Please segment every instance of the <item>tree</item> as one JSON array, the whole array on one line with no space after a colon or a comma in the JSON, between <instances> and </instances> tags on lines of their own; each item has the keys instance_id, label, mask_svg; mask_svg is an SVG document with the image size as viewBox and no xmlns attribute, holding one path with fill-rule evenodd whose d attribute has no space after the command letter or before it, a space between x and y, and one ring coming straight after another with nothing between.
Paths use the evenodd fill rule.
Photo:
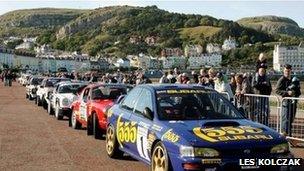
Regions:
<instances>
[{"instance_id":1,"label":"tree","mask_svg":"<svg viewBox=\"0 0 304 171\"><path fill-rule=\"evenodd\" d=\"M199 26L199 21L195 19L189 19L189 20L185 22L185 27L194 27Z\"/></svg>"}]
</instances>

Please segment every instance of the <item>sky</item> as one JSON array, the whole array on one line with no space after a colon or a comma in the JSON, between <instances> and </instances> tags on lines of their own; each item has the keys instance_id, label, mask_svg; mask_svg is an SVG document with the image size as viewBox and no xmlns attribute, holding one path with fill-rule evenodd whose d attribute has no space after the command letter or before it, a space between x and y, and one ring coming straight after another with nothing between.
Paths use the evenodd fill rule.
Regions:
<instances>
[{"instance_id":1,"label":"sky","mask_svg":"<svg viewBox=\"0 0 304 171\"><path fill-rule=\"evenodd\" d=\"M218 18L233 20L237 20L244 17L267 15L273 15L291 18L298 23L300 27L304 28L304 0L300 1L282 0L270 0L266 1L258 0L253 1L245 0L230 1L226 0L218 1L219 0L211 1L186 1L176 0L151 1L136 0L138 1L116 0L73 0L60 0L62 1L54 0L34 0L30 1L24 0L12 0L10 1L0 0L0 15L12 10L21 9L39 8L44 7L66 8L87 9L91 9L108 6L119 5L141 6L156 5L158 8L173 12L189 14L194 14L209 15Z\"/></svg>"}]
</instances>

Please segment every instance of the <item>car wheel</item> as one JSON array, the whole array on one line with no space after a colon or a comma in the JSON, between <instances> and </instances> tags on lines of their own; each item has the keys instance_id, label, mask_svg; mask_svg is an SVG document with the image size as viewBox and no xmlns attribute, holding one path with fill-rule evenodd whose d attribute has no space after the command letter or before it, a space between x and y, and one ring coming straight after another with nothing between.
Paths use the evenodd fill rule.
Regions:
<instances>
[{"instance_id":1,"label":"car wheel","mask_svg":"<svg viewBox=\"0 0 304 171\"><path fill-rule=\"evenodd\" d=\"M47 105L48 105L45 99L44 98L43 96L42 99L42 105L44 109L47 109Z\"/></svg>"},{"instance_id":2,"label":"car wheel","mask_svg":"<svg viewBox=\"0 0 304 171\"><path fill-rule=\"evenodd\" d=\"M37 100L37 106L42 106L42 103L40 97L38 95Z\"/></svg>"},{"instance_id":3,"label":"car wheel","mask_svg":"<svg viewBox=\"0 0 304 171\"><path fill-rule=\"evenodd\" d=\"M71 120L71 125L73 129L80 129L81 127L81 123L80 123L77 121L76 116L75 110L72 111Z\"/></svg>"},{"instance_id":4,"label":"car wheel","mask_svg":"<svg viewBox=\"0 0 304 171\"><path fill-rule=\"evenodd\" d=\"M33 98L30 93L29 98L29 100L33 100Z\"/></svg>"},{"instance_id":5,"label":"car wheel","mask_svg":"<svg viewBox=\"0 0 304 171\"><path fill-rule=\"evenodd\" d=\"M154 171L166 171L170 170L170 163L166 149L162 143L160 142L158 142L155 146L152 153L151 170Z\"/></svg>"},{"instance_id":6,"label":"car wheel","mask_svg":"<svg viewBox=\"0 0 304 171\"><path fill-rule=\"evenodd\" d=\"M60 110L58 102L57 102L55 106L55 116L57 120L62 120L63 118L62 111Z\"/></svg>"},{"instance_id":7,"label":"car wheel","mask_svg":"<svg viewBox=\"0 0 304 171\"><path fill-rule=\"evenodd\" d=\"M87 135L93 135L93 126L92 128L93 122L92 124L93 120L92 115L88 117L87 122Z\"/></svg>"},{"instance_id":8,"label":"car wheel","mask_svg":"<svg viewBox=\"0 0 304 171\"><path fill-rule=\"evenodd\" d=\"M101 139L103 134L102 133L102 132L99 126L98 118L96 114L97 113L93 113L92 115L93 119L93 127L92 131L93 129L93 134L95 139Z\"/></svg>"},{"instance_id":9,"label":"car wheel","mask_svg":"<svg viewBox=\"0 0 304 171\"><path fill-rule=\"evenodd\" d=\"M36 106L37 104L38 96L36 96L35 101Z\"/></svg>"},{"instance_id":10,"label":"car wheel","mask_svg":"<svg viewBox=\"0 0 304 171\"><path fill-rule=\"evenodd\" d=\"M114 129L114 127L110 125L111 126L108 126L106 133L106 149L107 153L110 158L121 158L123 156L123 152L119 149L119 145L117 140L116 137Z\"/></svg>"},{"instance_id":11,"label":"car wheel","mask_svg":"<svg viewBox=\"0 0 304 171\"><path fill-rule=\"evenodd\" d=\"M53 115L54 113L54 111L52 107L51 108L51 104L48 104L48 110L47 110L49 115Z\"/></svg>"},{"instance_id":12,"label":"car wheel","mask_svg":"<svg viewBox=\"0 0 304 171\"><path fill-rule=\"evenodd\" d=\"M28 93L27 95L26 93L26 99L30 98L29 97Z\"/></svg>"}]
</instances>

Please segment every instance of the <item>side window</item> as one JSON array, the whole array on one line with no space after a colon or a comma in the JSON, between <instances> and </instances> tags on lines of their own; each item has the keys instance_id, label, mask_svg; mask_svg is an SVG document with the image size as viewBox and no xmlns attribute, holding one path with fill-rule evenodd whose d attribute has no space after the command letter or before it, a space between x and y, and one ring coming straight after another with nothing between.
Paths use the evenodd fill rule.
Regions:
<instances>
[{"instance_id":1,"label":"side window","mask_svg":"<svg viewBox=\"0 0 304 171\"><path fill-rule=\"evenodd\" d=\"M142 88L134 88L134 89L129 92L129 93L122 102L121 105L121 107L127 110L129 110L133 111L135 104L136 100L137 102L138 96L139 96L141 91L142 91Z\"/></svg>"},{"instance_id":2,"label":"side window","mask_svg":"<svg viewBox=\"0 0 304 171\"><path fill-rule=\"evenodd\" d=\"M152 93L148 90L147 89L143 89L143 90L137 100L137 101L134 112L138 114L143 115L145 108L149 108L152 112L153 110Z\"/></svg>"},{"instance_id":3,"label":"side window","mask_svg":"<svg viewBox=\"0 0 304 171\"><path fill-rule=\"evenodd\" d=\"M88 98L89 92L89 88L88 88L84 90L82 98L83 101L86 102Z\"/></svg>"}]
</instances>

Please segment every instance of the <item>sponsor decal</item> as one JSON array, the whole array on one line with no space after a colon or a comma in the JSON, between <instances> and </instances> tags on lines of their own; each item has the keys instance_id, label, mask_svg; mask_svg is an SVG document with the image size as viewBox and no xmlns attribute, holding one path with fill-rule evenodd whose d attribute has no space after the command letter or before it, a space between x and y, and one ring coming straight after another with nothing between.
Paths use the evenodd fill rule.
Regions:
<instances>
[{"instance_id":1,"label":"sponsor decal","mask_svg":"<svg viewBox=\"0 0 304 171\"><path fill-rule=\"evenodd\" d=\"M188 94L199 93L203 93L207 92L205 90L201 90L187 89L180 89L176 90L165 90L157 91L157 94L161 94L165 93L170 94Z\"/></svg>"},{"instance_id":2,"label":"sponsor decal","mask_svg":"<svg viewBox=\"0 0 304 171\"><path fill-rule=\"evenodd\" d=\"M163 135L161 138L161 140L167 140L174 143L178 141L180 138L177 134L173 133L172 129L170 129L164 134Z\"/></svg>"},{"instance_id":3,"label":"sponsor decal","mask_svg":"<svg viewBox=\"0 0 304 171\"><path fill-rule=\"evenodd\" d=\"M194 134L204 140L211 142L231 141L248 140L266 140L273 139L272 135L267 135L263 134L263 130L258 128L256 128L249 126L244 126L234 127L228 126L230 127L204 128L197 127L193 129Z\"/></svg>"},{"instance_id":4,"label":"sponsor decal","mask_svg":"<svg viewBox=\"0 0 304 171\"><path fill-rule=\"evenodd\" d=\"M152 129L159 132L162 130L162 127L158 125L154 124L153 124L151 128Z\"/></svg>"},{"instance_id":5,"label":"sponsor decal","mask_svg":"<svg viewBox=\"0 0 304 171\"><path fill-rule=\"evenodd\" d=\"M107 111L106 115L109 119L113 114L113 112L112 108L109 108Z\"/></svg>"},{"instance_id":6,"label":"sponsor decal","mask_svg":"<svg viewBox=\"0 0 304 171\"><path fill-rule=\"evenodd\" d=\"M136 142L137 134L137 123L135 122L122 122L121 120L122 116L121 114L118 118L117 123L117 129L116 134L117 132L117 138L118 142L123 149L123 143L134 143Z\"/></svg>"}]
</instances>

